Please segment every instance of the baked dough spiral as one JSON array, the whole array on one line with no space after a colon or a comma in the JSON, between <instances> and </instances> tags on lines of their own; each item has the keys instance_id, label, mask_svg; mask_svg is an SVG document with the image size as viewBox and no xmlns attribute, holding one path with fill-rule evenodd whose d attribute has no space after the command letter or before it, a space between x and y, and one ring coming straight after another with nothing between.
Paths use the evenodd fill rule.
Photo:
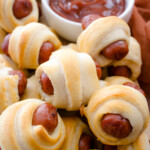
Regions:
<instances>
[{"instance_id":1,"label":"baked dough spiral","mask_svg":"<svg viewBox=\"0 0 150 150\"><path fill-rule=\"evenodd\" d=\"M31 22L37 22L39 17L39 14L37 5L36 0L30 0L30 1L32 5L32 9L31 13L27 16L21 19L17 19L14 15L13 11L13 7L15 0L1 0L0 3L0 25L4 30L8 32L12 32L14 28L18 26L27 24Z\"/></svg>"},{"instance_id":2,"label":"baked dough spiral","mask_svg":"<svg viewBox=\"0 0 150 150\"><path fill-rule=\"evenodd\" d=\"M101 67L103 67L111 63L114 60L111 60L105 57L101 54L100 53L104 48L113 43L117 41L124 40L129 45L130 30L128 25L121 19L115 16L112 16L108 17L104 17L96 20L89 25L79 36L77 40L77 44L79 48L79 51L82 52L88 53L90 55L99 63Z\"/></svg>"},{"instance_id":3,"label":"baked dough spiral","mask_svg":"<svg viewBox=\"0 0 150 150\"><path fill-rule=\"evenodd\" d=\"M140 74L141 72L142 61L141 58L141 49L139 44L135 38L131 37L130 38L129 52L122 60L118 61L114 61L111 65L115 67L118 66L126 66L131 70L131 74L129 78L132 80L136 80Z\"/></svg>"},{"instance_id":4,"label":"baked dough spiral","mask_svg":"<svg viewBox=\"0 0 150 150\"><path fill-rule=\"evenodd\" d=\"M19 68L17 64L13 61L12 60L12 59L4 54L0 54L0 64L4 65L3 66L11 68L15 70L19 70ZM21 69L21 72L22 70L25 74L27 78L29 75L29 74L28 70L24 69Z\"/></svg>"},{"instance_id":5,"label":"baked dough spiral","mask_svg":"<svg viewBox=\"0 0 150 150\"><path fill-rule=\"evenodd\" d=\"M18 87L19 77L17 75L13 76L14 75L9 75L9 71L11 71L14 69L7 67L4 66L6 65L0 64L0 99L1 97L0 104L0 113L10 105L14 103L19 101L20 98L18 92Z\"/></svg>"},{"instance_id":6,"label":"baked dough spiral","mask_svg":"<svg viewBox=\"0 0 150 150\"><path fill-rule=\"evenodd\" d=\"M104 81L108 82L110 85L121 85L127 82L134 83L136 82L134 82L130 79L125 77L119 76L113 76L111 77L106 77Z\"/></svg>"},{"instance_id":7,"label":"baked dough spiral","mask_svg":"<svg viewBox=\"0 0 150 150\"><path fill-rule=\"evenodd\" d=\"M18 69L18 65L12 61L13 60L9 58L11 57L9 57L4 54L0 54L0 64L2 64L7 67L13 68L14 69Z\"/></svg>"},{"instance_id":8,"label":"baked dough spiral","mask_svg":"<svg viewBox=\"0 0 150 150\"><path fill-rule=\"evenodd\" d=\"M97 138L99 140L103 143L109 145L124 145L129 144L135 141L138 137L144 130L147 127L149 119L149 111L146 99L144 95L140 92L134 88L121 85L112 85L101 89L94 93L89 101L88 105L85 109L84 112L88 120L89 125L91 129ZM102 121L105 115L107 115L108 114L118 114L125 118L130 122L132 129L128 136L121 138L117 138L105 132L102 127Z\"/></svg>"},{"instance_id":9,"label":"baked dough spiral","mask_svg":"<svg viewBox=\"0 0 150 150\"><path fill-rule=\"evenodd\" d=\"M21 96L21 100L30 99L28 98L33 98L40 99L41 97L39 92L35 87L39 86L38 85L38 81L36 77L34 76L36 75L33 75L27 79L27 86L25 91L22 97Z\"/></svg>"},{"instance_id":10,"label":"baked dough spiral","mask_svg":"<svg viewBox=\"0 0 150 150\"><path fill-rule=\"evenodd\" d=\"M11 35L9 42L9 47L8 49L10 56L14 62L16 62L19 66L19 68L21 68L36 69L39 65L39 61L38 63L40 49L43 43L47 41L51 42L54 46L56 50L57 49L61 46L61 42L60 41L56 36L47 26L40 23L31 23L24 26L20 26L14 29Z\"/></svg>"},{"instance_id":11,"label":"baked dough spiral","mask_svg":"<svg viewBox=\"0 0 150 150\"><path fill-rule=\"evenodd\" d=\"M150 148L150 146L148 138L146 134L144 133L142 133L134 142L128 145L118 146L103 145L103 149L116 150L149 150Z\"/></svg>"},{"instance_id":12,"label":"baked dough spiral","mask_svg":"<svg viewBox=\"0 0 150 150\"><path fill-rule=\"evenodd\" d=\"M51 81L52 84L54 89L54 94L50 95L46 94L43 90L40 82L39 83L39 89L42 99L53 104L56 108L61 108L69 110L79 110L82 104L86 105L91 95L100 87L99 82L97 75L95 64L93 60L88 54L84 53L79 53L70 48L71 49L67 48L65 49L61 49L52 53L50 60L40 65L37 69L35 75L39 81L40 81L40 77L43 71L45 73Z\"/></svg>"},{"instance_id":13,"label":"baked dough spiral","mask_svg":"<svg viewBox=\"0 0 150 150\"><path fill-rule=\"evenodd\" d=\"M66 128L66 137L62 147L61 146L61 150L79 150L79 142L82 134L85 133L89 135L91 135L91 132L88 126L82 121L78 117L74 117L74 116L72 117L64 117L62 118Z\"/></svg>"},{"instance_id":14,"label":"baked dough spiral","mask_svg":"<svg viewBox=\"0 0 150 150\"><path fill-rule=\"evenodd\" d=\"M117 150L149 150L150 148L150 146L148 138L146 134L144 133L143 133L139 136L140 137L136 139L136 141L131 144L123 146L118 146Z\"/></svg>"},{"instance_id":15,"label":"baked dough spiral","mask_svg":"<svg viewBox=\"0 0 150 150\"><path fill-rule=\"evenodd\" d=\"M48 133L46 129L41 125L32 125L32 122L33 114L36 108L44 103L43 101L36 99L26 99L28 100L21 101L12 105L5 110L1 115L0 120L0 135L1 133L0 142L1 148L4 150L24 150L22 149L29 150L33 149L40 150L59 150L64 140L65 136L65 127L63 122L61 118L58 113L58 124L54 131L52 133Z\"/></svg>"}]
</instances>

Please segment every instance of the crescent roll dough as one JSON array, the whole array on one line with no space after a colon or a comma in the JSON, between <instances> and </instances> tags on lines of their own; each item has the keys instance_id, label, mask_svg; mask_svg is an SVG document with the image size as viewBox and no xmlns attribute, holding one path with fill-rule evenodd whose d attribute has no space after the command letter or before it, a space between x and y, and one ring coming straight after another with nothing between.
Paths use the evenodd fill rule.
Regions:
<instances>
[{"instance_id":1,"label":"crescent roll dough","mask_svg":"<svg viewBox=\"0 0 150 150\"><path fill-rule=\"evenodd\" d=\"M109 145L124 145L129 144L135 141L138 137L144 130L147 127L149 119L149 111L146 99L144 95L140 92L137 90L131 87L120 85L112 85L101 89L94 93L89 101L88 105L85 109L84 112L88 120L89 125L91 129L97 138L99 140L103 143ZM110 114L108 113L118 114L122 116L124 118L128 119L132 127L132 130L127 137L123 138L116 138L106 133L102 128L101 123L100 123L105 114Z\"/></svg>"},{"instance_id":2,"label":"crescent roll dough","mask_svg":"<svg viewBox=\"0 0 150 150\"><path fill-rule=\"evenodd\" d=\"M20 70L17 64L13 61L12 60L12 59L4 54L0 54L0 64L4 65L5 67L9 67L15 70ZM29 72L25 69L23 69L22 70L25 74L27 78L29 76Z\"/></svg>"},{"instance_id":3,"label":"crescent roll dough","mask_svg":"<svg viewBox=\"0 0 150 150\"><path fill-rule=\"evenodd\" d=\"M18 64L20 68L24 68L35 69L37 68L39 64L38 61L40 49L43 43L47 41L51 42L54 46L56 50L57 49L61 46L61 43L54 33L45 25L40 23L31 23L24 26L20 26L14 29L10 38L9 43L9 53L13 61L17 63Z\"/></svg>"},{"instance_id":4,"label":"crescent roll dough","mask_svg":"<svg viewBox=\"0 0 150 150\"><path fill-rule=\"evenodd\" d=\"M26 99L28 100L21 101L12 105L5 110L1 115L0 120L0 133L1 135L0 140L1 148L4 150L34 150L59 150L64 140L65 136L65 127L63 122L61 118L58 113L58 124L53 133L48 133L46 129L41 125L32 125L32 120L33 114L36 108L44 103L43 101L36 99Z\"/></svg>"},{"instance_id":5,"label":"crescent roll dough","mask_svg":"<svg viewBox=\"0 0 150 150\"><path fill-rule=\"evenodd\" d=\"M78 117L66 117L62 118L66 128L66 137L62 147L61 146L61 150L79 150L79 141L82 134L85 133L89 135L91 135L91 134L90 130L86 124L81 121Z\"/></svg>"},{"instance_id":6,"label":"crescent roll dough","mask_svg":"<svg viewBox=\"0 0 150 150\"><path fill-rule=\"evenodd\" d=\"M10 105L14 103L19 101L20 98L18 92L18 85L19 79L18 75L9 75L9 71L10 71L14 70L1 64L0 67L0 113L6 108Z\"/></svg>"},{"instance_id":7,"label":"crescent roll dough","mask_svg":"<svg viewBox=\"0 0 150 150\"><path fill-rule=\"evenodd\" d=\"M31 75L31 77L27 79L27 86L25 91L22 97L21 96L21 100L32 98L35 98L40 99L41 97L38 90L36 88L34 88L38 86L38 81L36 77L35 76L34 74L32 77Z\"/></svg>"},{"instance_id":8,"label":"crescent roll dough","mask_svg":"<svg viewBox=\"0 0 150 150\"><path fill-rule=\"evenodd\" d=\"M2 29L1 27L0 30L0 53L2 53L2 47L1 49L3 41L6 35L6 34Z\"/></svg>"},{"instance_id":9,"label":"crescent roll dough","mask_svg":"<svg viewBox=\"0 0 150 150\"><path fill-rule=\"evenodd\" d=\"M127 82L135 83L133 81L128 78L120 76L113 76L111 77L107 77L106 76L105 81L112 85L121 85Z\"/></svg>"},{"instance_id":10,"label":"crescent roll dough","mask_svg":"<svg viewBox=\"0 0 150 150\"><path fill-rule=\"evenodd\" d=\"M9 57L4 54L0 54L0 64L2 64L6 66L6 67L10 67L14 69L18 69L18 68L17 64L13 62L10 58L11 57Z\"/></svg>"},{"instance_id":11,"label":"crescent roll dough","mask_svg":"<svg viewBox=\"0 0 150 150\"><path fill-rule=\"evenodd\" d=\"M5 30L8 32L12 32L13 29L18 26L27 24L31 22L37 22L38 20L39 14L37 5L36 0L30 0L30 1L32 5L32 9L31 13L27 16L21 19L17 19L14 15L13 10L13 5L15 1L16 0L0 0L0 26Z\"/></svg>"},{"instance_id":12,"label":"crescent roll dough","mask_svg":"<svg viewBox=\"0 0 150 150\"><path fill-rule=\"evenodd\" d=\"M115 67L118 66L127 66L131 71L131 77L130 77L132 80L136 80L140 74L141 70L142 61L141 58L141 49L139 44L136 40L135 38L131 37L130 38L129 52L122 60L118 61L115 61L111 64Z\"/></svg>"},{"instance_id":13,"label":"crescent roll dough","mask_svg":"<svg viewBox=\"0 0 150 150\"><path fill-rule=\"evenodd\" d=\"M51 57L50 55L50 60L40 65L37 69L35 74L38 80L39 80L42 72L46 73L52 84L54 89L54 93L53 95L49 95L45 93L42 89L41 83L39 81L39 89L41 97L46 101L51 103L57 108L63 108L69 110L79 110L79 109L82 104L86 105L91 95L100 87L99 82L97 75L95 64L92 58L87 54L83 53L79 53L71 49L67 48L65 49L61 49L52 53Z\"/></svg>"},{"instance_id":14,"label":"crescent roll dough","mask_svg":"<svg viewBox=\"0 0 150 150\"><path fill-rule=\"evenodd\" d=\"M76 51L80 51L77 49L79 49L77 45L77 44L74 43L70 43L66 45L62 45L61 48L61 49L65 48L63 49L70 48L71 48Z\"/></svg>"},{"instance_id":15,"label":"crescent roll dough","mask_svg":"<svg viewBox=\"0 0 150 150\"><path fill-rule=\"evenodd\" d=\"M137 138L135 142L129 145L123 146L118 146L117 150L150 150L150 146L148 138L146 134L144 133L143 133L138 137L140 138Z\"/></svg>"},{"instance_id":16,"label":"crescent roll dough","mask_svg":"<svg viewBox=\"0 0 150 150\"><path fill-rule=\"evenodd\" d=\"M77 40L77 44L79 47L79 51L84 52L89 54L99 63L101 67L103 67L111 63L113 60L108 59L101 54L100 53L104 48L113 43L117 41L123 40L127 42L128 46L129 44L130 30L128 25L121 19L115 16L112 16L108 17L104 17L96 20L89 25L79 36Z\"/></svg>"}]
</instances>

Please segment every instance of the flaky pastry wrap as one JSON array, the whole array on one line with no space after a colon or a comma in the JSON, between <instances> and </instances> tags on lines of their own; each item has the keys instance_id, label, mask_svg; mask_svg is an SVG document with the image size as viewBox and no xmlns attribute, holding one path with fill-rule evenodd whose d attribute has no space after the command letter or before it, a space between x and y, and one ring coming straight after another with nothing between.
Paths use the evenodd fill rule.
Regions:
<instances>
[{"instance_id":1,"label":"flaky pastry wrap","mask_svg":"<svg viewBox=\"0 0 150 150\"><path fill-rule=\"evenodd\" d=\"M10 37L8 51L12 60L18 64L20 69L21 68L36 69L39 65L39 57L40 49L43 43L48 41L52 43L55 49L57 49L61 46L61 42L60 41L57 37L46 25L39 23L30 23L24 26L20 26L14 29Z\"/></svg>"},{"instance_id":2,"label":"flaky pastry wrap","mask_svg":"<svg viewBox=\"0 0 150 150\"><path fill-rule=\"evenodd\" d=\"M112 85L101 89L94 93L89 101L88 105L89 106L85 107L84 113L88 120L89 125L91 129L97 138L99 140L103 143L109 145L124 145L129 144L135 141L146 128L148 124L149 118L149 111L146 98L145 97L142 93L135 89L131 87L120 85ZM127 135L123 136L122 137L122 133ZM127 130L128 134L125 134ZM121 130L118 129L121 128ZM118 122L117 124L115 123ZM122 122L121 124L119 123Z\"/></svg>"},{"instance_id":3,"label":"flaky pastry wrap","mask_svg":"<svg viewBox=\"0 0 150 150\"><path fill-rule=\"evenodd\" d=\"M24 149L29 150L33 149L40 150L59 150L63 143L65 136L65 127L63 122L61 118L58 113L58 124L54 131L50 133L41 125L32 125L32 121L34 112L37 108L43 104L45 102L37 99L26 99L28 100L21 101L12 105L5 110L1 115L0 120L0 134L4 136L0 136L0 144L2 149L5 150L19 150Z\"/></svg>"},{"instance_id":4,"label":"flaky pastry wrap","mask_svg":"<svg viewBox=\"0 0 150 150\"><path fill-rule=\"evenodd\" d=\"M64 117L62 118L66 128L66 137L62 147L61 146L61 150L79 150L79 144L83 134L87 134L84 136L88 135L86 136L91 136L92 139L90 128L89 130L89 128L82 120L77 117L73 116L71 117Z\"/></svg>"},{"instance_id":5,"label":"flaky pastry wrap","mask_svg":"<svg viewBox=\"0 0 150 150\"><path fill-rule=\"evenodd\" d=\"M38 86L40 93L42 99L48 102L53 104L55 107L70 110L79 110L82 104L86 105L91 95L100 87L99 82L97 75L96 68L95 64L93 60L88 54L84 53L79 53L70 48L71 49L67 48L65 49L61 49L52 53L50 60L42 64L37 68L35 76L36 76L39 81L39 86ZM43 90L41 82L40 83L42 73L46 74L46 75L51 82L53 90L53 94L48 94ZM43 84L46 86L47 83Z\"/></svg>"},{"instance_id":6,"label":"flaky pastry wrap","mask_svg":"<svg viewBox=\"0 0 150 150\"><path fill-rule=\"evenodd\" d=\"M130 39L129 41L130 35L130 31L129 27L126 22L119 18L115 16L112 16L108 17L103 17L96 20L89 25L79 36L77 40L77 44L79 48L79 51L82 52L88 53L90 55L99 63L101 67L103 67L111 63L113 60L107 58L102 55L101 52L104 48L113 43L117 41L123 40L124 41L129 45Z\"/></svg>"},{"instance_id":7,"label":"flaky pastry wrap","mask_svg":"<svg viewBox=\"0 0 150 150\"><path fill-rule=\"evenodd\" d=\"M14 15L13 11L13 7L15 0L1 0L0 3L0 25L4 30L8 32L12 32L14 28L18 26L27 24L31 22L37 22L39 17L39 14L37 5L36 0L30 0L30 1L32 5L32 10L30 14L25 17L21 19L17 19Z\"/></svg>"}]
</instances>

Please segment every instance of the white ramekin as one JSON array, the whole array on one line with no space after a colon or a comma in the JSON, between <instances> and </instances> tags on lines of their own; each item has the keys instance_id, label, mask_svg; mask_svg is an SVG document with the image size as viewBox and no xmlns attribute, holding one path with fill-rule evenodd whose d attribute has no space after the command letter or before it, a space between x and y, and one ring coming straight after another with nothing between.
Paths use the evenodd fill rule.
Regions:
<instances>
[{"instance_id":1,"label":"white ramekin","mask_svg":"<svg viewBox=\"0 0 150 150\"><path fill-rule=\"evenodd\" d=\"M65 39L74 42L76 42L77 38L82 31L83 31L81 23L76 23L78 22L71 21L60 16L56 13L50 8L49 3L50 0L42 0L42 10L43 18L47 25L54 29L57 33ZM126 0L126 6L125 11L118 17L128 22L131 16L135 0Z\"/></svg>"}]
</instances>

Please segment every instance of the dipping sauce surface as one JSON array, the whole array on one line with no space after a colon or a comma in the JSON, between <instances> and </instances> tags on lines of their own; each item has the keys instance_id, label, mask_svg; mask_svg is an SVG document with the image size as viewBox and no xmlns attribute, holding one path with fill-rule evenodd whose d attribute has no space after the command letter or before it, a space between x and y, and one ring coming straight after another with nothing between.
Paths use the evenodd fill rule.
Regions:
<instances>
[{"instance_id":1,"label":"dipping sauce surface","mask_svg":"<svg viewBox=\"0 0 150 150\"><path fill-rule=\"evenodd\" d=\"M125 9L125 0L50 0L49 3L50 7L59 15L67 19L77 22L81 22L83 17L92 14L97 14L101 17L109 16L113 15L114 16L119 16Z\"/></svg>"}]
</instances>

